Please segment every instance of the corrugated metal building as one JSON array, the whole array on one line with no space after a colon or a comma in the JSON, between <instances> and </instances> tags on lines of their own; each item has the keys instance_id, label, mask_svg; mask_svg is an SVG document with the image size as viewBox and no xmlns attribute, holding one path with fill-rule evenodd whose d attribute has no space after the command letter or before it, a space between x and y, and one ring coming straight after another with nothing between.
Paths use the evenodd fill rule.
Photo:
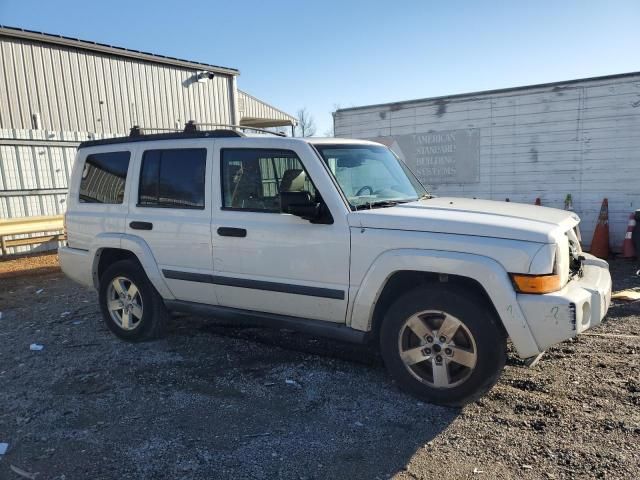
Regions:
<instances>
[{"instance_id":1,"label":"corrugated metal building","mask_svg":"<svg viewBox=\"0 0 640 480\"><path fill-rule=\"evenodd\" d=\"M181 129L188 120L208 124L231 124L265 128L295 126L296 121L294 117L238 89L236 83L239 70L173 58L70 38L0 26L0 218L61 214L64 210L64 199L76 147L79 142L87 139L126 135L134 124L157 129ZM13 252L27 250L31 247L20 247Z\"/></svg>"},{"instance_id":2,"label":"corrugated metal building","mask_svg":"<svg viewBox=\"0 0 640 480\"><path fill-rule=\"evenodd\" d=\"M378 140L387 144L399 154L430 189L439 196L450 195L532 203L540 196L543 205L563 208L567 193L572 195L574 209L581 217L584 244L589 245L603 198L609 198L611 245L617 251L621 246L630 213L640 207L640 72L609 76L393 103L341 109L334 113L335 136Z\"/></svg>"}]
</instances>

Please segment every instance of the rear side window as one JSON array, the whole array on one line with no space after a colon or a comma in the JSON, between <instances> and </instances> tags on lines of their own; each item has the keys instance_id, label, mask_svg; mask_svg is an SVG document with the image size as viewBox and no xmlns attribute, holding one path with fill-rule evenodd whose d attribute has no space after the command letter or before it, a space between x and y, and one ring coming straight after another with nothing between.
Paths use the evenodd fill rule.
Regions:
<instances>
[{"instance_id":1,"label":"rear side window","mask_svg":"<svg viewBox=\"0 0 640 480\"><path fill-rule=\"evenodd\" d=\"M143 207L178 208L185 209L204 209L205 203L205 193L206 149L166 149L164 150L151 150L145 151L143 156L140 177L138 206Z\"/></svg>"},{"instance_id":2,"label":"rear side window","mask_svg":"<svg viewBox=\"0 0 640 480\"><path fill-rule=\"evenodd\" d=\"M82 174L79 193L79 202L84 203L123 204L126 179L130 156L130 152L124 151L122 152L114 152L94 154L88 155L86 159Z\"/></svg>"}]
</instances>

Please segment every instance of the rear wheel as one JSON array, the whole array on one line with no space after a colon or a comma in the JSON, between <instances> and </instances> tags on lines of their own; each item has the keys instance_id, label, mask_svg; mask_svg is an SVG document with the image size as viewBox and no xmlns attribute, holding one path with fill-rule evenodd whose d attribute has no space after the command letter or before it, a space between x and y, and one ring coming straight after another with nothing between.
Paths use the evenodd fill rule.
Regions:
<instances>
[{"instance_id":1,"label":"rear wheel","mask_svg":"<svg viewBox=\"0 0 640 480\"><path fill-rule=\"evenodd\" d=\"M401 388L431 403L453 406L460 406L473 401L480 397L494 385L499 377L506 361L506 337L493 312L483 301L472 295L459 293L450 288L439 285L432 285L408 292L391 305L384 319L380 334L381 350L387 368Z\"/></svg>"},{"instance_id":2,"label":"rear wheel","mask_svg":"<svg viewBox=\"0 0 640 480\"><path fill-rule=\"evenodd\" d=\"M130 260L121 260L111 265L101 276L99 290L99 300L104 321L108 328L120 338L130 341L141 341L159 338L164 334L168 316L163 300L155 289L138 263Z\"/></svg>"}]
</instances>

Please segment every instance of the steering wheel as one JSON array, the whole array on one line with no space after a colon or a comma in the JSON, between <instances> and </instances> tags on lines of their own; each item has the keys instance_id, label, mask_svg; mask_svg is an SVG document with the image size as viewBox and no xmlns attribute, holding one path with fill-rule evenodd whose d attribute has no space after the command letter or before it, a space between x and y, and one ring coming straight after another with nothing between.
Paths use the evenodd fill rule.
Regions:
<instances>
[{"instance_id":1,"label":"steering wheel","mask_svg":"<svg viewBox=\"0 0 640 480\"><path fill-rule=\"evenodd\" d=\"M373 187L366 185L362 187L356 192L356 196L360 196L367 190L369 191L369 195L373 195L374 193Z\"/></svg>"}]
</instances>

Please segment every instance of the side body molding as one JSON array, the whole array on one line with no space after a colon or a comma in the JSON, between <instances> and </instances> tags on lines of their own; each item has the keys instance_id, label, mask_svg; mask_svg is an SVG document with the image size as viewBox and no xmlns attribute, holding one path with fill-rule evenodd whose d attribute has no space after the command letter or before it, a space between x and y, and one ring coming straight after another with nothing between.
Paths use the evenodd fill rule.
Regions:
<instances>
[{"instance_id":1,"label":"side body molding","mask_svg":"<svg viewBox=\"0 0 640 480\"><path fill-rule=\"evenodd\" d=\"M365 275L359 287L352 288L352 292L357 291L351 311L350 326L355 329L367 331L371 329L371 324L376 303L387 281L396 271L421 271L462 276L476 280L485 290L492 302L500 318L520 357L525 358L537 355L540 351L517 301L516 295L508 274L500 264L491 258L472 254L433 250L400 249L386 251L377 257Z\"/></svg>"},{"instance_id":2,"label":"side body molding","mask_svg":"<svg viewBox=\"0 0 640 480\"><path fill-rule=\"evenodd\" d=\"M150 248L146 242L140 237L133 235L118 233L104 233L96 236L93 244L90 250L90 255L94 258L92 271L94 287L98 289L98 268L101 251L107 248L113 248L127 250L135 254L142 266L147 276L158 292L165 300L171 300L175 299L167 285Z\"/></svg>"}]
</instances>

